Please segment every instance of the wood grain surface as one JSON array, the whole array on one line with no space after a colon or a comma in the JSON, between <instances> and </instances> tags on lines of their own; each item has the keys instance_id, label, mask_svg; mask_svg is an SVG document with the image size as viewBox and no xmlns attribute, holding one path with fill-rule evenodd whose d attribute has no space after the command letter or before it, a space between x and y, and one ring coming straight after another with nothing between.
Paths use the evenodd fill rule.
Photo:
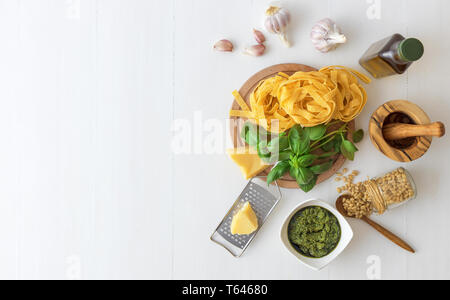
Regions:
<instances>
[{"instance_id":1,"label":"wood grain surface","mask_svg":"<svg viewBox=\"0 0 450 300\"><path fill-rule=\"evenodd\" d=\"M439 137L443 137L445 134L445 125L441 122L433 122L435 123L424 125L417 125L397 123L390 124L383 126L383 135L385 139L390 140L396 140L422 136Z\"/></svg>"},{"instance_id":2,"label":"wood grain surface","mask_svg":"<svg viewBox=\"0 0 450 300\"><path fill-rule=\"evenodd\" d=\"M373 145L381 152L388 157L399 162L410 162L416 160L424 155L430 147L432 142L432 137L428 136L418 136L412 145L403 149L397 148L388 143L383 134L383 127L388 116L394 113L401 113L409 117L416 125L424 125L430 123L430 119L426 113L418 106L410 101L402 100L394 100L386 103L379 107L372 115L369 126L369 132Z\"/></svg>"}]
</instances>

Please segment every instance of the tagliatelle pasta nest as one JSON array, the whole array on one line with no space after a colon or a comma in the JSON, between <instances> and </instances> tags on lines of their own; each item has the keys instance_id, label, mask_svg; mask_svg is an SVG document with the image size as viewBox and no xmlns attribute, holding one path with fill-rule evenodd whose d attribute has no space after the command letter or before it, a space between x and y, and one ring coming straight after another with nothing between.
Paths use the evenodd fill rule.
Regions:
<instances>
[{"instance_id":1,"label":"tagliatelle pasta nest","mask_svg":"<svg viewBox=\"0 0 450 300\"><path fill-rule=\"evenodd\" d=\"M257 124L262 126L267 130L272 129L278 132L283 132L293 127L296 123L281 106L277 98L277 92L280 85L287 80L282 74L269 78L260 82L253 92L251 94L249 98L251 109L247 106L247 104L237 91L232 92L235 98L242 110L240 111L231 111L230 116L235 117L242 117L254 120Z\"/></svg>"},{"instance_id":2,"label":"tagliatelle pasta nest","mask_svg":"<svg viewBox=\"0 0 450 300\"><path fill-rule=\"evenodd\" d=\"M319 124L323 124L331 121L335 114L336 110L336 104L333 97L336 93L337 86L324 74L320 72L298 72L293 75L282 85L278 88L278 98L281 105L295 121L305 127L311 127Z\"/></svg>"},{"instance_id":3,"label":"tagliatelle pasta nest","mask_svg":"<svg viewBox=\"0 0 450 300\"><path fill-rule=\"evenodd\" d=\"M370 78L363 74L354 70L340 66L334 66L321 69L320 72L329 76L335 85L337 85L337 91L334 99L337 105L336 118L344 122L349 122L356 118L361 113L367 102L367 93L363 86L359 83L358 78L362 81L367 84L371 82Z\"/></svg>"},{"instance_id":4,"label":"tagliatelle pasta nest","mask_svg":"<svg viewBox=\"0 0 450 300\"><path fill-rule=\"evenodd\" d=\"M308 72L297 72L291 76L281 73L274 77L261 81L250 96L250 108L236 90L233 94L242 110L241 111L231 110L230 116L252 119L267 130L274 132L284 132L296 124L300 124L304 127L311 127L329 122L335 119L345 122L350 122L358 116L367 103L367 94L358 79L366 83L371 81L368 77L354 70L339 66L329 66L318 71ZM278 122L278 126L273 126L274 121Z\"/></svg>"}]
</instances>

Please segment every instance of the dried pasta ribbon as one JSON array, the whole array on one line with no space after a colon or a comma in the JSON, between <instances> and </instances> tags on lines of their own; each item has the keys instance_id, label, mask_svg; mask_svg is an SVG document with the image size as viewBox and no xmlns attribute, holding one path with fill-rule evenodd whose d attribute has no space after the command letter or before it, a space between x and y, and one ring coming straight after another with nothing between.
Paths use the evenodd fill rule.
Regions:
<instances>
[{"instance_id":1,"label":"dried pasta ribbon","mask_svg":"<svg viewBox=\"0 0 450 300\"><path fill-rule=\"evenodd\" d=\"M245 111L250 111L250 110L247 104L238 91L234 91L233 94L234 97L237 102L244 112Z\"/></svg>"}]
</instances>

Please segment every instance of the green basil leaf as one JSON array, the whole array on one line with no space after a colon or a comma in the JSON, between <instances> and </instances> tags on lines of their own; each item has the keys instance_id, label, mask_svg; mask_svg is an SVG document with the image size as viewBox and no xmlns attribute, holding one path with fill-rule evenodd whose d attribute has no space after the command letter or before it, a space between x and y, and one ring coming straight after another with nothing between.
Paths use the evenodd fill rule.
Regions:
<instances>
[{"instance_id":1,"label":"green basil leaf","mask_svg":"<svg viewBox=\"0 0 450 300\"><path fill-rule=\"evenodd\" d=\"M326 134L327 128L325 125L317 125L319 126L311 127L305 129L311 141L316 141L322 138Z\"/></svg>"},{"instance_id":2,"label":"green basil leaf","mask_svg":"<svg viewBox=\"0 0 450 300\"><path fill-rule=\"evenodd\" d=\"M289 148L290 144L289 146L289 140L287 136L284 136L280 138L279 147L280 151L283 151Z\"/></svg>"},{"instance_id":3,"label":"green basil leaf","mask_svg":"<svg viewBox=\"0 0 450 300\"><path fill-rule=\"evenodd\" d=\"M310 170L307 168L300 167L299 169L298 167L298 172L296 175L296 179L298 184L301 185L305 185L310 183L313 179L315 174Z\"/></svg>"},{"instance_id":4,"label":"green basil leaf","mask_svg":"<svg viewBox=\"0 0 450 300\"><path fill-rule=\"evenodd\" d=\"M364 137L364 130L361 129L353 133L353 141L354 143L358 143L362 141Z\"/></svg>"},{"instance_id":5,"label":"green basil leaf","mask_svg":"<svg viewBox=\"0 0 450 300\"><path fill-rule=\"evenodd\" d=\"M241 133L241 138L244 139L245 139L248 133L251 129L252 127L252 123L248 122L246 122L242 128Z\"/></svg>"},{"instance_id":6,"label":"green basil leaf","mask_svg":"<svg viewBox=\"0 0 450 300\"><path fill-rule=\"evenodd\" d=\"M354 160L354 152L348 152L342 144L341 149L341 153L348 159L352 161Z\"/></svg>"},{"instance_id":7,"label":"green basil leaf","mask_svg":"<svg viewBox=\"0 0 450 300\"><path fill-rule=\"evenodd\" d=\"M290 130L289 135L289 142L291 149L294 153L298 155L302 155L310 151L310 141L309 137L307 133L300 125L296 125Z\"/></svg>"},{"instance_id":8,"label":"green basil leaf","mask_svg":"<svg viewBox=\"0 0 450 300\"><path fill-rule=\"evenodd\" d=\"M324 173L332 168L333 164L333 160L330 160L329 162L314 166L310 167L310 169L314 174L319 175Z\"/></svg>"},{"instance_id":9,"label":"green basil leaf","mask_svg":"<svg viewBox=\"0 0 450 300\"><path fill-rule=\"evenodd\" d=\"M334 144L334 140L330 142L329 142L321 147L322 150L326 152L330 152L330 151L334 150L335 146Z\"/></svg>"},{"instance_id":10,"label":"green basil leaf","mask_svg":"<svg viewBox=\"0 0 450 300\"><path fill-rule=\"evenodd\" d=\"M274 165L278 162L282 160L278 158L280 157L275 154L269 153L270 154L266 157L259 157L263 160L262 161L269 165Z\"/></svg>"},{"instance_id":11,"label":"green basil leaf","mask_svg":"<svg viewBox=\"0 0 450 300\"><path fill-rule=\"evenodd\" d=\"M356 153L355 152L359 151L359 150L352 142L348 140L344 140L343 143L344 147L350 152Z\"/></svg>"},{"instance_id":12,"label":"green basil leaf","mask_svg":"<svg viewBox=\"0 0 450 300\"><path fill-rule=\"evenodd\" d=\"M317 156L315 155L310 154L302 156L298 158L299 166L301 167L308 167L312 165L317 158Z\"/></svg>"},{"instance_id":13,"label":"green basil leaf","mask_svg":"<svg viewBox=\"0 0 450 300\"><path fill-rule=\"evenodd\" d=\"M301 138L300 144L300 148L298 153L296 154L300 155L303 155L310 152L310 140L309 136L305 133L304 133Z\"/></svg>"},{"instance_id":14,"label":"green basil leaf","mask_svg":"<svg viewBox=\"0 0 450 300\"><path fill-rule=\"evenodd\" d=\"M316 185L317 181L317 175L314 175L314 176L310 183L306 184L299 184L299 187L306 193L310 192Z\"/></svg>"},{"instance_id":15,"label":"green basil leaf","mask_svg":"<svg viewBox=\"0 0 450 300\"><path fill-rule=\"evenodd\" d=\"M318 155L318 159L323 159L328 158L334 156L340 152L334 151L331 152L325 153L319 156Z\"/></svg>"},{"instance_id":16,"label":"green basil leaf","mask_svg":"<svg viewBox=\"0 0 450 300\"><path fill-rule=\"evenodd\" d=\"M266 130L249 121L245 123L242 129L241 134L242 139L249 145L255 148L257 148L258 145L261 140L267 140L268 134Z\"/></svg>"},{"instance_id":17,"label":"green basil leaf","mask_svg":"<svg viewBox=\"0 0 450 300\"><path fill-rule=\"evenodd\" d=\"M341 149L341 153L348 159L352 161L354 160L354 155L358 150L355 145L351 142L347 140L345 140L342 142Z\"/></svg>"},{"instance_id":18,"label":"green basil leaf","mask_svg":"<svg viewBox=\"0 0 450 300\"><path fill-rule=\"evenodd\" d=\"M279 162L275 167L273 167L267 178L267 182L269 185L279 179L286 173L288 172L290 168L290 164L289 161L281 161L283 162Z\"/></svg>"},{"instance_id":19,"label":"green basil leaf","mask_svg":"<svg viewBox=\"0 0 450 300\"><path fill-rule=\"evenodd\" d=\"M262 160L267 164L274 164L280 161L282 161L289 160L292 154L292 151L288 150L286 150L279 153L275 152L276 153L270 153L269 157L261 157Z\"/></svg>"},{"instance_id":20,"label":"green basil leaf","mask_svg":"<svg viewBox=\"0 0 450 300\"><path fill-rule=\"evenodd\" d=\"M269 142L268 146L268 150L273 153L280 152L285 150L289 148L289 141L288 137L284 136L283 137L279 137L275 138Z\"/></svg>"},{"instance_id":21,"label":"green basil leaf","mask_svg":"<svg viewBox=\"0 0 450 300\"><path fill-rule=\"evenodd\" d=\"M280 151L279 148L279 141L280 141L278 137L276 138L271 140L268 144L268 150L273 153Z\"/></svg>"},{"instance_id":22,"label":"green basil leaf","mask_svg":"<svg viewBox=\"0 0 450 300\"><path fill-rule=\"evenodd\" d=\"M279 157L279 161L289 160L292 154L293 154L291 150L287 150L280 152Z\"/></svg>"},{"instance_id":23,"label":"green basil leaf","mask_svg":"<svg viewBox=\"0 0 450 300\"><path fill-rule=\"evenodd\" d=\"M243 127L241 132L241 136L244 141L249 145L253 147L257 146L259 142L258 133L258 127L254 124L250 122L246 122Z\"/></svg>"},{"instance_id":24,"label":"green basil leaf","mask_svg":"<svg viewBox=\"0 0 450 300\"><path fill-rule=\"evenodd\" d=\"M298 169L300 167L299 164L298 160L298 156L297 156L293 154L292 154L290 158L290 161L289 161L292 168Z\"/></svg>"},{"instance_id":25,"label":"green basil leaf","mask_svg":"<svg viewBox=\"0 0 450 300\"><path fill-rule=\"evenodd\" d=\"M266 141L262 141L258 144L257 148L258 156L261 158L268 158L272 155L271 154L269 150L268 152L267 143Z\"/></svg>"},{"instance_id":26,"label":"green basil leaf","mask_svg":"<svg viewBox=\"0 0 450 300\"><path fill-rule=\"evenodd\" d=\"M301 144L301 138L303 134L303 130L300 125L295 125L297 126L292 127L289 133L288 137L290 146L292 151L296 154L297 154L300 152Z\"/></svg>"},{"instance_id":27,"label":"green basil leaf","mask_svg":"<svg viewBox=\"0 0 450 300\"><path fill-rule=\"evenodd\" d=\"M298 180L296 179L300 176L299 173L300 172L299 168L298 168L291 166L290 171L290 176L296 180Z\"/></svg>"},{"instance_id":28,"label":"green basil leaf","mask_svg":"<svg viewBox=\"0 0 450 300\"><path fill-rule=\"evenodd\" d=\"M333 141L334 149L335 151L339 153L341 152L342 139L340 135L337 135L335 138L334 143Z\"/></svg>"}]
</instances>

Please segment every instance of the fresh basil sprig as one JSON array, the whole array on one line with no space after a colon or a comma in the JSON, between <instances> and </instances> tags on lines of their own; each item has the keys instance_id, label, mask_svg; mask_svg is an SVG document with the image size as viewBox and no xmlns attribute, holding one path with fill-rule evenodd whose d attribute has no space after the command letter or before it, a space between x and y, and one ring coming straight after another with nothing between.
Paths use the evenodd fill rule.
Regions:
<instances>
[{"instance_id":1,"label":"fresh basil sprig","mask_svg":"<svg viewBox=\"0 0 450 300\"><path fill-rule=\"evenodd\" d=\"M342 153L348 160L354 160L355 154L358 150L354 143L346 138L347 128L348 124L345 124L337 130L327 133L327 130L333 125L338 123L337 121L327 125L320 125L309 128L303 128L299 125L292 127L288 134L284 133L274 137L268 143L269 133L251 122L246 123L241 133L241 135L245 142L256 149L261 159L267 163L276 164L269 173L267 182L270 184L288 174L296 180L298 185L303 191L308 192L312 190L315 186L319 175L325 173L333 167L334 160L329 158ZM359 130L353 134L353 141L356 143L362 140L364 136L364 131ZM321 148L325 153L318 156L312 153Z\"/></svg>"}]
</instances>

